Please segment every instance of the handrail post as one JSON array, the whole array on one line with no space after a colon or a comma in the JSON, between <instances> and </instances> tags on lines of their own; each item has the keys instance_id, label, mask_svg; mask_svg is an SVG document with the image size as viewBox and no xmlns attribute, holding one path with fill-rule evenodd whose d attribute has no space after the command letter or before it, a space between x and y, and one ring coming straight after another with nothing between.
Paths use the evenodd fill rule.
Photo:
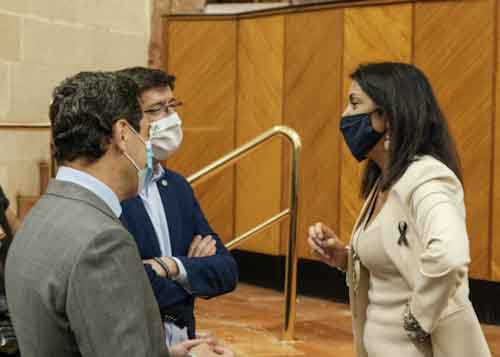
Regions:
<instances>
[{"instance_id":1,"label":"handrail post","mask_svg":"<svg viewBox=\"0 0 500 357\"><path fill-rule=\"evenodd\" d=\"M288 137L293 147L292 157L290 191L290 210L289 233L288 252L286 260L285 273L285 294L284 317L283 340L290 341L294 339L295 326L296 320L296 305L297 283L297 267L298 263L297 244L298 213L299 201L298 193L300 180L299 172L299 164L300 146L294 145L293 141Z\"/></svg>"},{"instance_id":2,"label":"handrail post","mask_svg":"<svg viewBox=\"0 0 500 357\"><path fill-rule=\"evenodd\" d=\"M282 339L286 341L291 341L294 337L296 314L297 262L298 264L297 247L297 234L299 203L298 193L299 189L299 156L302 144L299 136L296 131L286 126L278 125L265 132L243 145L237 148L221 158L213 162L187 178L187 181L191 184L203 178L207 175L219 171L240 159L256 147L264 142L277 135L284 136L293 147L290 174L291 175L290 186L290 205L289 212L283 211L269 220L259 225L252 230L243 234L226 244L232 248L248 238L256 232L260 231L267 226L278 221L288 212L290 216L289 227L289 237L285 270L284 305L283 328Z\"/></svg>"}]
</instances>

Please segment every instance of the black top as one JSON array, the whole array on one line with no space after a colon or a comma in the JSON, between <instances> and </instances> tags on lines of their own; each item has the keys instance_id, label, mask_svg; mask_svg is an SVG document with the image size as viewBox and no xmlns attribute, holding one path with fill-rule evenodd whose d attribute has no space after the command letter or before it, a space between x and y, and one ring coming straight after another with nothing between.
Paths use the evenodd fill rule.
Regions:
<instances>
[{"instance_id":1,"label":"black top","mask_svg":"<svg viewBox=\"0 0 500 357\"><path fill-rule=\"evenodd\" d=\"M0 187L0 212L3 213L4 213L7 208L8 208L10 203L3 190L1 186Z\"/></svg>"},{"instance_id":2,"label":"black top","mask_svg":"<svg viewBox=\"0 0 500 357\"><path fill-rule=\"evenodd\" d=\"M9 206L9 201L5 194L3 190L0 185L0 225L4 232L5 232L6 236L0 243L0 296L4 291L4 282L3 269L8 249L13 238L11 229L7 220L6 211Z\"/></svg>"}]
</instances>

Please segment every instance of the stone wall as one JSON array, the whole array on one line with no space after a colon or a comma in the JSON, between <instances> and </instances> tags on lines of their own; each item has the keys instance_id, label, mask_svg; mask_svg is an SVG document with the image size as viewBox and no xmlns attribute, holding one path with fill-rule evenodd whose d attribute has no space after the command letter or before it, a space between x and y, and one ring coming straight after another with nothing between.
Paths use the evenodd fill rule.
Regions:
<instances>
[{"instance_id":1,"label":"stone wall","mask_svg":"<svg viewBox=\"0 0 500 357\"><path fill-rule=\"evenodd\" d=\"M0 184L6 191L15 207L15 195L38 195L38 177L37 162L49 159L49 131L8 130L1 127L4 123L48 123L47 114L51 91L56 84L66 77L83 70L112 70L133 65L145 65L147 61L147 50L149 34L150 0L0 0L0 147Z\"/></svg>"}]
</instances>

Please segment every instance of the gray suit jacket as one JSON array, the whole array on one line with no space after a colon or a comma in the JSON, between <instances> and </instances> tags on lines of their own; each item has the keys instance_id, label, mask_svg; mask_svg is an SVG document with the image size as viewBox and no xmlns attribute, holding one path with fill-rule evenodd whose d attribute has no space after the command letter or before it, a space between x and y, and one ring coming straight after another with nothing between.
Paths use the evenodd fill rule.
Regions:
<instances>
[{"instance_id":1,"label":"gray suit jacket","mask_svg":"<svg viewBox=\"0 0 500 357\"><path fill-rule=\"evenodd\" d=\"M158 308L133 239L107 205L93 193L73 183L53 180L50 184L47 192L30 212L10 248L6 266L6 285L9 307L23 357L63 357L78 356L101 357L156 357L169 355L165 346L163 329Z\"/></svg>"}]
</instances>

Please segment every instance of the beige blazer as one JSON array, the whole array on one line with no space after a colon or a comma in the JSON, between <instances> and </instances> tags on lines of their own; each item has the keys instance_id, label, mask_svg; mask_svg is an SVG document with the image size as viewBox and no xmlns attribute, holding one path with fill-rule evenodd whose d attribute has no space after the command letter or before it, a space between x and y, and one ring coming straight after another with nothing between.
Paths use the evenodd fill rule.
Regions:
<instances>
[{"instance_id":1,"label":"beige blazer","mask_svg":"<svg viewBox=\"0 0 500 357\"><path fill-rule=\"evenodd\" d=\"M469 245L465 220L464 194L461 183L452 171L441 162L429 156L422 156L412 163L405 173L391 189L384 207L387 219L382 224L384 246L388 255L398 269L413 293L409 302L411 310L423 329L431 333L431 337L434 357L487 357L491 354L469 299L468 274L468 266L470 262ZM363 342L363 337L368 301L369 271L360 264L354 264L352 249L349 255L347 281L349 288L355 345L357 357L368 357ZM402 220L408 223L408 230L406 235L409 245L398 245L399 232L398 225ZM353 230L354 234L373 193L372 192L366 202ZM403 329L403 316L400 323Z\"/></svg>"}]
</instances>

